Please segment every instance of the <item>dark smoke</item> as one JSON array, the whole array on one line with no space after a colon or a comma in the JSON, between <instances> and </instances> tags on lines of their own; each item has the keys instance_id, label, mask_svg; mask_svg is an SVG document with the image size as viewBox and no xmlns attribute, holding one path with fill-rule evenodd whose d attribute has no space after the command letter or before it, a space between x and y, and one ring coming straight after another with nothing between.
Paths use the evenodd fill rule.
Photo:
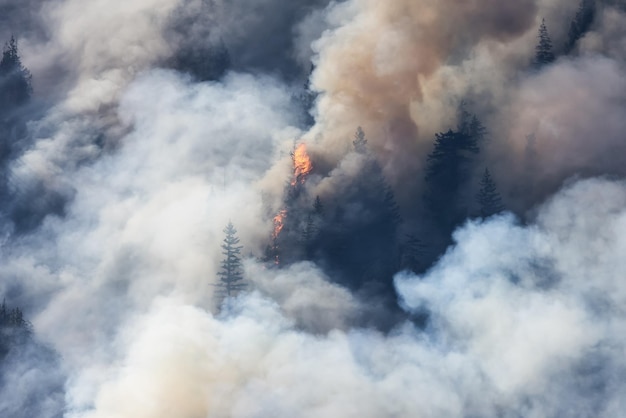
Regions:
<instances>
[{"instance_id":1,"label":"dark smoke","mask_svg":"<svg viewBox=\"0 0 626 418\"><path fill-rule=\"evenodd\" d=\"M303 64L297 60L297 53L294 38L299 23L311 12L322 8L328 4L330 0L303 0L284 2L273 0L256 1L253 6L248 2L239 0L226 2L219 0L186 0L180 2L173 14L171 24L170 39L176 46L179 55L209 58L216 49L225 48L228 52L233 69L239 71L251 71L269 73L292 79L303 80L310 70L310 63ZM219 78L213 76L199 78Z\"/></svg>"}]
</instances>

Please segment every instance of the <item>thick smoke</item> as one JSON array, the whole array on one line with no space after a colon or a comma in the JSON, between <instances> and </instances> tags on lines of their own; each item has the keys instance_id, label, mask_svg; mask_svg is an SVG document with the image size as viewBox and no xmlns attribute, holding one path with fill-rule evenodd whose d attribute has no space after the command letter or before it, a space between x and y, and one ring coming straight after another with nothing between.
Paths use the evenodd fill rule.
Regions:
<instances>
[{"instance_id":1,"label":"thick smoke","mask_svg":"<svg viewBox=\"0 0 626 418\"><path fill-rule=\"evenodd\" d=\"M541 164L543 184L524 196L510 196L512 206L519 210L526 209L557 189L565 178L577 174L620 173L613 144L620 142L619 120L622 114L624 66L624 10L617 5L598 1L595 23L577 44L579 56L560 58L557 66L535 73L531 69L538 25L544 17L548 22L556 50L560 50L566 41L568 25L577 8L575 2L518 2L514 5L500 2L471 2L461 6L456 2L390 2L350 1L328 8L323 19L328 28L314 44L316 69L312 77L313 87L322 93L316 107L317 123L308 136L321 146L317 151L333 161L344 156L356 126L363 126L390 182L396 187L398 196L406 206L414 204L417 184L435 133L456 127L459 102L466 101L486 124L492 143L483 151L485 164L494 166L503 181L515 183L521 174L508 168L520 165L529 151L551 159ZM607 157L591 158L581 147L593 148L592 154L613 153ZM559 142L559 154L549 149L555 140ZM604 117L592 117L593 112L601 113ZM529 148L526 140L534 135Z\"/></svg>"},{"instance_id":2,"label":"thick smoke","mask_svg":"<svg viewBox=\"0 0 626 418\"><path fill-rule=\"evenodd\" d=\"M590 180L570 185L539 210L535 222L523 227L509 214L487 222L469 224L455 234L456 244L434 269L421 278L403 274L396 277L403 304L408 311L428 309L431 323L424 332L406 323L387 336L368 330L333 331L320 337L298 331L287 310L255 293L237 300L218 318L174 298L157 298L148 310L126 324L118 343L125 347L119 366L111 370L95 398L95 409L83 416L179 416L385 416L458 417L462 416L601 417L620 416L623 411L624 374L626 370L623 355L625 317L622 311L626 291L620 277L623 261L626 186L620 182ZM297 277L299 267L288 273Z\"/></svg>"},{"instance_id":3,"label":"thick smoke","mask_svg":"<svg viewBox=\"0 0 626 418\"><path fill-rule=\"evenodd\" d=\"M447 64L457 64L468 58L463 55L482 42L511 42L530 28L535 17L536 6L533 1L518 2L514 4L488 1L460 5L456 2L400 1L384 3L364 0L341 3L329 10L326 19L331 27L313 44L317 51L317 68L313 76L313 86L324 93L318 103L318 127L321 135L327 139L324 146L332 146L335 151L343 143L341 139L350 137L354 126L363 125L387 164L393 162L399 172L414 172L418 153L422 150L414 142L421 128L430 136L439 128L442 118L450 120L450 114L437 108L437 127L429 126L422 127L422 122L433 117L433 113L426 115L420 104L427 98L441 101L445 92L432 90L443 87L438 71ZM389 175L398 176L389 169Z\"/></svg>"},{"instance_id":4,"label":"thick smoke","mask_svg":"<svg viewBox=\"0 0 626 418\"><path fill-rule=\"evenodd\" d=\"M308 37L309 45L296 45L293 35L302 19L309 13L328 4L330 0L301 0L286 2L271 0L256 1L253 5L246 1L200 0L183 0L173 15L170 36L176 44L184 49L198 50L222 42L229 51L233 68L240 71L259 71L279 75L291 79L304 80L303 75L308 75L311 65L309 60L311 53L310 42L314 40ZM306 58L302 59L303 53Z\"/></svg>"},{"instance_id":5,"label":"thick smoke","mask_svg":"<svg viewBox=\"0 0 626 418\"><path fill-rule=\"evenodd\" d=\"M257 183L285 142L288 148L297 131L290 126L289 95L276 81L242 75L234 76L221 84L194 85L174 73L161 71L147 74L136 81L126 93L119 109L120 118L134 126L120 151L65 174L76 195L64 218L48 218L39 231L14 239L3 251L4 294L14 294L14 303L29 307L37 333L62 354L65 364L73 371L83 371L74 377L81 390L89 390L91 379L102 379L98 371L105 370L114 350L107 342L115 338L119 326L136 312L148 308L153 298L160 294L177 295L187 302L210 308L214 305L211 285L218 270L222 227L231 219L240 227L242 241L247 248L261 247L260 243L269 233L269 225L262 222L264 213L261 196L251 185ZM80 392L74 401L80 406L87 401Z\"/></svg>"},{"instance_id":6,"label":"thick smoke","mask_svg":"<svg viewBox=\"0 0 626 418\"><path fill-rule=\"evenodd\" d=\"M594 19L567 52L565 46L577 3L563 0L492 1L318 0L261 3L184 0L0 2L1 36L16 35L23 62L33 75L33 97L18 110L20 129L12 130L14 145L0 163L0 294L32 322L27 341L16 343L3 332L1 343L12 347L0 355L0 415L54 417L427 417L613 417L625 415L626 284L622 278L626 225L624 169L626 12L619 2L596 0ZM435 238L451 247L420 260L416 255L435 227L426 220L424 176L435 133L461 128L460 102L483 122L489 134L473 161L460 194L470 217L478 173L489 166L509 212L487 219L466 219L453 235ZM215 291L222 260L223 229L230 221L238 227L247 291L222 302ZM545 17L558 59L540 68L532 65L539 26ZM291 163L296 145L306 144L313 172L294 182ZM283 235L275 233L274 216L285 215ZM315 119L308 132L301 115L308 110Z\"/></svg>"}]
</instances>

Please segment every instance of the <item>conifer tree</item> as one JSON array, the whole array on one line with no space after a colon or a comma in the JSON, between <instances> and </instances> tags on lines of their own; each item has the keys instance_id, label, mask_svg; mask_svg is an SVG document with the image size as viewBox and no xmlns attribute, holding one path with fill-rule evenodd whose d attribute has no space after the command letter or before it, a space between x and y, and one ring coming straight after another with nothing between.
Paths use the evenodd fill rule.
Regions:
<instances>
[{"instance_id":1,"label":"conifer tree","mask_svg":"<svg viewBox=\"0 0 626 418\"><path fill-rule=\"evenodd\" d=\"M366 153L367 151L367 141L365 138L365 134L362 128L359 126L356 131L355 134L355 138L353 141L354 150L359 153Z\"/></svg>"},{"instance_id":2,"label":"conifer tree","mask_svg":"<svg viewBox=\"0 0 626 418\"><path fill-rule=\"evenodd\" d=\"M595 15L595 0L581 0L576 14L570 25L567 43L565 47L565 53L570 53L574 48L579 39L581 39L588 30L593 22Z\"/></svg>"},{"instance_id":3,"label":"conifer tree","mask_svg":"<svg viewBox=\"0 0 626 418\"><path fill-rule=\"evenodd\" d=\"M319 196L320 195L318 195L315 200L313 208L314 209L314 213L319 216L323 215L324 211L324 207Z\"/></svg>"},{"instance_id":4,"label":"conifer tree","mask_svg":"<svg viewBox=\"0 0 626 418\"><path fill-rule=\"evenodd\" d=\"M22 64L19 54L17 42L15 38L11 37L10 41L5 44L0 62L0 114L12 110L16 107L24 104L30 99L31 91L31 74Z\"/></svg>"},{"instance_id":5,"label":"conifer tree","mask_svg":"<svg viewBox=\"0 0 626 418\"><path fill-rule=\"evenodd\" d=\"M395 198L395 195L392 189L386 182L383 186L385 192L383 200L383 205L387 212L389 219L394 226L396 226L401 223L402 219L400 212L400 209Z\"/></svg>"},{"instance_id":6,"label":"conifer tree","mask_svg":"<svg viewBox=\"0 0 626 418\"><path fill-rule=\"evenodd\" d=\"M480 215L483 219L503 211L504 207L502 203L500 195L497 190L496 185L488 169L486 168L480 183L480 189L477 195L477 201L479 205Z\"/></svg>"},{"instance_id":7,"label":"conifer tree","mask_svg":"<svg viewBox=\"0 0 626 418\"><path fill-rule=\"evenodd\" d=\"M316 65L312 64L310 70L304 83L302 91L296 97L301 107L304 112L304 121L306 126L309 127L313 126L315 122L315 119L312 113L319 93L314 90L311 83L313 73Z\"/></svg>"},{"instance_id":8,"label":"conifer tree","mask_svg":"<svg viewBox=\"0 0 626 418\"><path fill-rule=\"evenodd\" d=\"M536 47L535 61L534 63L536 68L538 69L553 62L555 60L555 56L553 52L553 48L551 39L548 32L544 18L540 26L538 35L539 41Z\"/></svg>"},{"instance_id":9,"label":"conifer tree","mask_svg":"<svg viewBox=\"0 0 626 418\"><path fill-rule=\"evenodd\" d=\"M487 135L487 130L475 114L470 113L467 109L467 103L463 100L459 106L457 113L457 131L463 134L467 135L473 146L479 147Z\"/></svg>"},{"instance_id":10,"label":"conifer tree","mask_svg":"<svg viewBox=\"0 0 626 418\"><path fill-rule=\"evenodd\" d=\"M24 317L22 311L18 308L9 309L4 301L0 307L0 360L5 357L12 347L21 345L29 339L32 333L32 325Z\"/></svg>"},{"instance_id":11,"label":"conifer tree","mask_svg":"<svg viewBox=\"0 0 626 418\"><path fill-rule=\"evenodd\" d=\"M230 297L245 289L247 285L244 281L243 277L241 257L241 252L242 246L236 245L240 242L237 236L237 231L230 221L227 226L223 231L226 235L223 241L222 246L224 258L221 264L221 270L218 274L219 281L216 285L219 297Z\"/></svg>"},{"instance_id":12,"label":"conifer tree","mask_svg":"<svg viewBox=\"0 0 626 418\"><path fill-rule=\"evenodd\" d=\"M433 150L428 156L425 179L427 188L424 199L427 208L432 218L445 234L450 229L466 215L459 207L458 197L460 192L465 185L471 165L471 155L479 152L476 138L465 133L450 130L444 133L437 133Z\"/></svg>"},{"instance_id":13,"label":"conifer tree","mask_svg":"<svg viewBox=\"0 0 626 418\"><path fill-rule=\"evenodd\" d=\"M314 239L316 230L315 222L312 214L308 214L305 223L304 228L302 232L302 241L304 253L307 259L311 258L312 247L312 243Z\"/></svg>"},{"instance_id":14,"label":"conifer tree","mask_svg":"<svg viewBox=\"0 0 626 418\"><path fill-rule=\"evenodd\" d=\"M306 219L304 228L302 234L302 240L306 246L309 244L312 239L314 235L315 229L315 225L313 216L310 214L308 214Z\"/></svg>"}]
</instances>

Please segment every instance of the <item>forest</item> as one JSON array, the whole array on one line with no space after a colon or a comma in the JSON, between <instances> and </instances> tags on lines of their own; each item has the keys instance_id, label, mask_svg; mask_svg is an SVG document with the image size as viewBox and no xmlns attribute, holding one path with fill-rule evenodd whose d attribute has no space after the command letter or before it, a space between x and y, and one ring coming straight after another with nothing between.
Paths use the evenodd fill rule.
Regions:
<instances>
[{"instance_id":1,"label":"forest","mask_svg":"<svg viewBox=\"0 0 626 418\"><path fill-rule=\"evenodd\" d=\"M617 417L625 414L626 366L626 281L623 276L626 233L626 5L623 0L523 0L513 3L406 0L303 0L293 1L147 0L88 4L73 0L4 0L0 6L0 228L0 416L95 418L148 417Z\"/></svg>"}]
</instances>

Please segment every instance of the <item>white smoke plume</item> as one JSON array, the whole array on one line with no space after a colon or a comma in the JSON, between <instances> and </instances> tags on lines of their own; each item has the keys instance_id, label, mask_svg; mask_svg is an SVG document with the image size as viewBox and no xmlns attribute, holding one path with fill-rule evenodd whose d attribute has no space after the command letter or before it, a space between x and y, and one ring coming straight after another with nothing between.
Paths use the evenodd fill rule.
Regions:
<instances>
[{"instance_id":1,"label":"white smoke plume","mask_svg":"<svg viewBox=\"0 0 626 418\"><path fill-rule=\"evenodd\" d=\"M471 223L456 233L456 244L434 268L422 278L401 274L396 278L404 306L410 311L426 309L432 314L429 328L424 332L407 323L386 336L371 330L336 330L317 336L296 330L293 320L273 302L255 294L238 299L220 318L174 298L157 298L146 312L127 322L116 344L124 346L123 355L96 393L94 409L78 416L101 417L229 416L238 417L261 416L411 416L415 417L514 416L546 417L568 415L583 417L614 417L623 414L624 375L626 367L623 356L626 319L622 308L626 291L621 275L623 259L626 186L622 183L598 179L574 183L538 210L536 222L523 227L509 214L484 223Z\"/></svg>"}]
</instances>

